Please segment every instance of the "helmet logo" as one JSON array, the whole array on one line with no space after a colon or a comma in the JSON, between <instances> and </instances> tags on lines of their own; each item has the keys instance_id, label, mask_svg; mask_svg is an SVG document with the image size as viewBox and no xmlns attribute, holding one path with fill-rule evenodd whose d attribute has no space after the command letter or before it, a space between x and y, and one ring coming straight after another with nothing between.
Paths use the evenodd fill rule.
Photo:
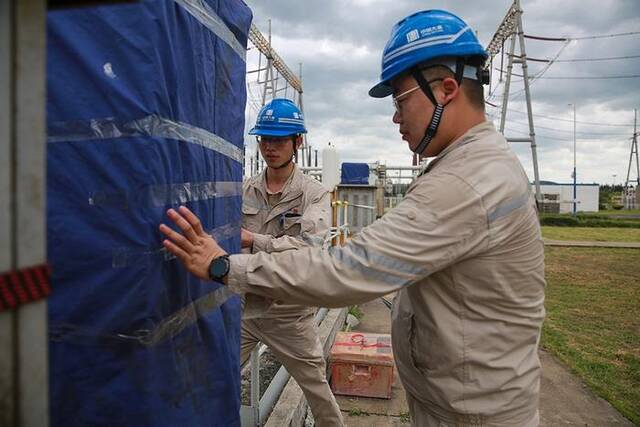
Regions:
<instances>
[{"instance_id":1,"label":"helmet logo","mask_svg":"<svg viewBox=\"0 0 640 427\"><path fill-rule=\"evenodd\" d=\"M297 119L300 118L298 113L297 112L293 112L293 117Z\"/></svg>"},{"instance_id":2,"label":"helmet logo","mask_svg":"<svg viewBox=\"0 0 640 427\"><path fill-rule=\"evenodd\" d=\"M265 111L264 114L260 120L264 122L272 122L276 119L273 116L273 109L269 109Z\"/></svg>"},{"instance_id":3,"label":"helmet logo","mask_svg":"<svg viewBox=\"0 0 640 427\"><path fill-rule=\"evenodd\" d=\"M420 37L417 29L414 29L406 34L406 38L408 43L410 43L416 40Z\"/></svg>"},{"instance_id":4,"label":"helmet logo","mask_svg":"<svg viewBox=\"0 0 640 427\"><path fill-rule=\"evenodd\" d=\"M443 32L444 30L443 26L441 25L437 25L425 28L420 31L421 36L429 36L433 34Z\"/></svg>"}]
</instances>

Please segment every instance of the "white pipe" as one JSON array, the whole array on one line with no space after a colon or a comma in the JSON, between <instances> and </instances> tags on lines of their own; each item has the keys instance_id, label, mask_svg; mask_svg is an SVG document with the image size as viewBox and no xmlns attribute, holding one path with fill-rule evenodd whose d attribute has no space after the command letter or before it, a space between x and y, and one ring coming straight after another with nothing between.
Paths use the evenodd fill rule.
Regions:
<instances>
[{"instance_id":1,"label":"white pipe","mask_svg":"<svg viewBox=\"0 0 640 427\"><path fill-rule=\"evenodd\" d=\"M250 405L253 417L254 420L258 420L260 416L259 408L260 390L260 376L259 372L260 368L258 351L254 350L251 354L251 373L250 396Z\"/></svg>"}]
</instances>

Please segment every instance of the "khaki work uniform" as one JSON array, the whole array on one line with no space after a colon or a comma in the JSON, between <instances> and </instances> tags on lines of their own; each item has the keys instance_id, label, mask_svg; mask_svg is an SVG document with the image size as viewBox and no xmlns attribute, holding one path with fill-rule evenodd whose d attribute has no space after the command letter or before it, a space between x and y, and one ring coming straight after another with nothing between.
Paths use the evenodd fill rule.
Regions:
<instances>
[{"instance_id":1,"label":"khaki work uniform","mask_svg":"<svg viewBox=\"0 0 640 427\"><path fill-rule=\"evenodd\" d=\"M538 426L538 409L540 366L537 351L544 312L544 253L535 203L527 177L518 159L491 123L485 122L469 130L440 153L410 187L403 201L394 209L357 235L346 246L326 249L308 248L276 254L232 255L228 285L236 292L249 292L280 300L335 306L355 304L398 290L392 313L393 349L398 370L406 392L413 424L417 426Z\"/></svg>"},{"instance_id":2,"label":"khaki work uniform","mask_svg":"<svg viewBox=\"0 0 640 427\"><path fill-rule=\"evenodd\" d=\"M265 343L298 383L305 395L318 426L343 426L341 412L327 382L325 360L314 317L316 309L307 305L287 304L275 302L258 317L242 319L241 362L245 362L259 341ZM318 235L325 232L331 225L330 195L318 181L303 174L294 164L294 171L280 192L275 194L269 192L266 185L266 171L246 181L243 190L243 227L254 233L252 252L278 252L301 248L309 244L300 237ZM254 299L246 298L245 308L249 309ZM312 301L313 306L319 305Z\"/></svg>"}]
</instances>

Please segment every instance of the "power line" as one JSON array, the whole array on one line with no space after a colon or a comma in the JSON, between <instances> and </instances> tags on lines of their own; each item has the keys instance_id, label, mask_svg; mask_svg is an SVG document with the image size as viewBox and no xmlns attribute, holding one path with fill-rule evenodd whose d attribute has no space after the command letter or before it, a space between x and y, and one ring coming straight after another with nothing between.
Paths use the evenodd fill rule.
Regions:
<instances>
[{"instance_id":1,"label":"power line","mask_svg":"<svg viewBox=\"0 0 640 427\"><path fill-rule=\"evenodd\" d=\"M618 124L595 122L576 121L577 124L583 124L597 126L622 127L633 127L633 124ZM567 119L549 116L540 114L533 114L534 117L538 117L550 120L574 123L572 119ZM528 114L528 113L514 109L510 108L509 111L514 112L521 114ZM486 102L490 106L496 108L500 108L499 106Z\"/></svg>"},{"instance_id":2,"label":"power line","mask_svg":"<svg viewBox=\"0 0 640 427\"><path fill-rule=\"evenodd\" d=\"M543 138L545 139L558 141L565 142L573 141L573 139L569 138L562 138L552 137L542 134L537 133L535 134L537 138ZM514 129L506 128L505 129L505 135L508 133L514 133L520 135L524 135L529 136L529 132Z\"/></svg>"},{"instance_id":3,"label":"power line","mask_svg":"<svg viewBox=\"0 0 640 427\"><path fill-rule=\"evenodd\" d=\"M561 138L557 136L552 136L542 133L535 132L536 138L540 138L548 140L563 142L572 142L574 138ZM512 133L525 136L530 136L528 131L519 130L507 127L505 130L505 134ZM589 141L583 138L582 137L582 142Z\"/></svg>"},{"instance_id":4,"label":"power line","mask_svg":"<svg viewBox=\"0 0 640 427\"><path fill-rule=\"evenodd\" d=\"M631 79L640 78L640 73L635 75L625 75L603 76L595 76L591 77L587 76L535 76L535 79L560 80L595 80L618 79ZM520 77L524 77L523 76L515 74L512 74Z\"/></svg>"},{"instance_id":5,"label":"power line","mask_svg":"<svg viewBox=\"0 0 640 427\"><path fill-rule=\"evenodd\" d=\"M547 58L538 58L526 57L527 61L547 63L551 62L564 63L584 62L605 61L620 60L640 58L640 55L630 55L628 56L609 57L593 58L579 58L560 60L557 59L555 60ZM514 55L514 58L522 59L521 55Z\"/></svg>"},{"instance_id":6,"label":"power line","mask_svg":"<svg viewBox=\"0 0 640 427\"><path fill-rule=\"evenodd\" d=\"M554 56L546 63L542 70L541 70L529 79L529 85L533 85L537 79L545 74L549 70L551 66L560 56L569 44L568 40L562 44L562 45L558 50ZM518 98L524 94L525 88L523 88L509 95L509 100L514 100ZM524 79L519 80L523 81Z\"/></svg>"},{"instance_id":7,"label":"power line","mask_svg":"<svg viewBox=\"0 0 640 427\"><path fill-rule=\"evenodd\" d=\"M610 79L625 79L640 78L640 74L628 75L599 76L545 76L547 77L542 76L542 72L529 77L530 80L546 79L549 80L587 80ZM523 78L524 76L521 74L513 73L512 71L512 75ZM505 70L498 69L496 68L497 71L506 72Z\"/></svg>"},{"instance_id":8,"label":"power line","mask_svg":"<svg viewBox=\"0 0 640 427\"><path fill-rule=\"evenodd\" d=\"M557 60L554 62L561 62L565 63L574 62L582 62L603 61L620 60L629 59L640 58L640 55L631 55L627 56L610 57L592 58L578 58L561 60Z\"/></svg>"},{"instance_id":9,"label":"power line","mask_svg":"<svg viewBox=\"0 0 640 427\"><path fill-rule=\"evenodd\" d=\"M583 40L594 39L609 38L627 36L636 35L640 34L640 31L636 31L632 32L618 33L611 34L599 35L592 36L574 37L569 38L572 40Z\"/></svg>"},{"instance_id":10,"label":"power line","mask_svg":"<svg viewBox=\"0 0 640 427\"><path fill-rule=\"evenodd\" d=\"M525 33L524 38L536 40L545 41L567 41L570 39L567 37L553 37L535 36L526 34Z\"/></svg>"},{"instance_id":11,"label":"power line","mask_svg":"<svg viewBox=\"0 0 640 427\"><path fill-rule=\"evenodd\" d=\"M537 36L526 34L524 36L525 38L542 41L573 41L594 39L609 38L627 36L636 35L640 34L640 31L633 31L635 32L616 33L612 34L598 35L591 36L571 37L551 37Z\"/></svg>"},{"instance_id":12,"label":"power line","mask_svg":"<svg viewBox=\"0 0 640 427\"><path fill-rule=\"evenodd\" d=\"M610 133L583 131L577 131L576 134L587 135L587 136L591 135L596 136L625 136L629 133ZM554 132L573 133L573 130L559 129L538 125L534 125L537 130L538 128L543 129L549 130ZM512 120L508 120L508 123L514 123L528 126L528 123Z\"/></svg>"}]
</instances>

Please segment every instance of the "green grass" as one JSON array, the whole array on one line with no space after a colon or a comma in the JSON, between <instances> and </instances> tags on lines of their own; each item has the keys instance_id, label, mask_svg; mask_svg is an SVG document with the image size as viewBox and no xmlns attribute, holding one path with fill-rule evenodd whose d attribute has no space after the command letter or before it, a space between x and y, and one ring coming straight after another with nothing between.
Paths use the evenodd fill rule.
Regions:
<instances>
[{"instance_id":1,"label":"green grass","mask_svg":"<svg viewBox=\"0 0 640 427\"><path fill-rule=\"evenodd\" d=\"M399 416L400 421L404 423L407 423L411 421L409 412L401 412Z\"/></svg>"},{"instance_id":2,"label":"green grass","mask_svg":"<svg viewBox=\"0 0 640 427\"><path fill-rule=\"evenodd\" d=\"M618 210L612 209L610 210L601 210L597 213L593 213L593 215L640 215L640 209L627 210L623 209ZM586 215L590 215L590 213L580 213Z\"/></svg>"},{"instance_id":3,"label":"green grass","mask_svg":"<svg viewBox=\"0 0 640 427\"><path fill-rule=\"evenodd\" d=\"M354 417L364 416L368 416L369 414L366 412L358 408L354 408L349 410L349 416Z\"/></svg>"},{"instance_id":4,"label":"green grass","mask_svg":"<svg viewBox=\"0 0 640 427\"><path fill-rule=\"evenodd\" d=\"M602 228L580 227L568 227L542 226L542 234L544 238L556 240L573 241L600 241L623 242L640 242L640 228Z\"/></svg>"},{"instance_id":5,"label":"green grass","mask_svg":"<svg viewBox=\"0 0 640 427\"><path fill-rule=\"evenodd\" d=\"M353 315L356 319L361 320L364 316L364 314L360 307L356 305L352 306L351 305L348 309L348 314L349 314Z\"/></svg>"},{"instance_id":6,"label":"green grass","mask_svg":"<svg viewBox=\"0 0 640 427\"><path fill-rule=\"evenodd\" d=\"M622 215L623 216L607 215L596 213L589 214L581 213L576 215L566 214L552 214L544 213L540 215L540 221L541 225L548 226L581 227L608 228L640 228L640 219L638 216Z\"/></svg>"},{"instance_id":7,"label":"green grass","mask_svg":"<svg viewBox=\"0 0 640 427\"><path fill-rule=\"evenodd\" d=\"M545 251L547 284L545 305L547 310L547 316L543 327L542 346L554 354L599 395L607 400L625 416L640 426L640 252L636 249L580 248L557 248L547 247Z\"/></svg>"}]
</instances>

